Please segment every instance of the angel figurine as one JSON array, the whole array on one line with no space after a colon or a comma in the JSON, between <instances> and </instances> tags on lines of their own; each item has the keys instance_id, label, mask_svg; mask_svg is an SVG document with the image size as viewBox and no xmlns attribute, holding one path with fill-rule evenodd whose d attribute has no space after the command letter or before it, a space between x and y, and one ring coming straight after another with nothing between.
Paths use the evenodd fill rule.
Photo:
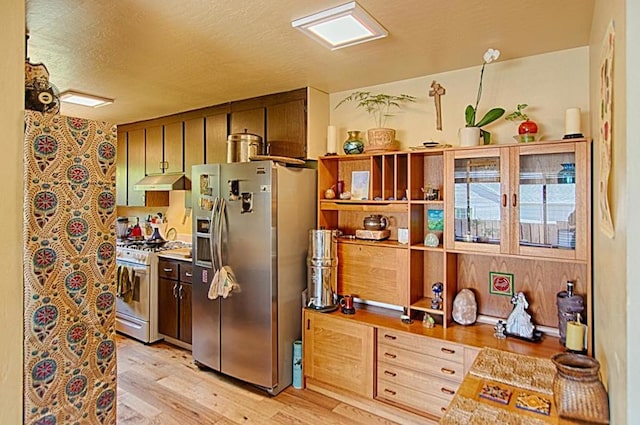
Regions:
<instances>
[{"instance_id":1,"label":"angel figurine","mask_svg":"<svg viewBox=\"0 0 640 425\"><path fill-rule=\"evenodd\" d=\"M512 303L516 305L507 320L506 329L508 333L526 338L530 338L533 336L534 326L531 321L531 316L525 311L529 305L523 292L520 292L512 298Z\"/></svg>"}]
</instances>

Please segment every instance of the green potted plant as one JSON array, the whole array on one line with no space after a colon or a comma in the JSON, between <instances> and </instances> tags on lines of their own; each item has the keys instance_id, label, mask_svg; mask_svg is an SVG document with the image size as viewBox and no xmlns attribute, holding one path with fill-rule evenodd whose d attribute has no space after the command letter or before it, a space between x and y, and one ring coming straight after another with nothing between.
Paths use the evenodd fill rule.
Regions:
<instances>
[{"instance_id":1,"label":"green potted plant","mask_svg":"<svg viewBox=\"0 0 640 425\"><path fill-rule=\"evenodd\" d=\"M468 105L465 110L465 129L460 129L460 133L461 145L465 146L474 145L478 142L481 136L485 144L490 144L491 140L491 133L481 128L495 121L501 117L506 111L502 108L494 108L488 111L480 120L476 121L479 102L482 94L484 69L486 65L498 59L500 54L499 50L490 48L485 53L483 57L484 61L482 66L479 86L475 106Z\"/></svg>"},{"instance_id":2,"label":"green potted plant","mask_svg":"<svg viewBox=\"0 0 640 425\"><path fill-rule=\"evenodd\" d=\"M375 94L365 91L356 91L343 99L335 106L337 108L346 103L355 102L357 108L361 108L371 115L374 120L376 127L367 130L367 136L368 144L365 148L365 151L379 151L398 150L398 145L395 139L395 129L387 128L385 126L387 118L393 116L392 111L401 109L403 105L409 102L415 102L416 97L404 94L397 95L381 94Z\"/></svg>"},{"instance_id":3,"label":"green potted plant","mask_svg":"<svg viewBox=\"0 0 640 425\"><path fill-rule=\"evenodd\" d=\"M528 104L518 104L515 111L509 114L505 118L506 120L515 121L522 121L518 127L518 136L514 136L518 141L523 143L535 141L537 136L538 130L537 124L529 119L528 115L523 110L528 107Z\"/></svg>"}]
</instances>

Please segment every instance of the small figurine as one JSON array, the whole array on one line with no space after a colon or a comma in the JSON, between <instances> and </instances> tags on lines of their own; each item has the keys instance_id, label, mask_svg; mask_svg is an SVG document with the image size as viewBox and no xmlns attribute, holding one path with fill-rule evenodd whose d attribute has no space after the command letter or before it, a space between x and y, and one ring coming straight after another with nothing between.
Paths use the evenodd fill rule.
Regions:
<instances>
[{"instance_id":1,"label":"small figurine","mask_svg":"<svg viewBox=\"0 0 640 425\"><path fill-rule=\"evenodd\" d=\"M442 301L443 284L440 282L436 282L432 285L432 289L433 297L431 301L431 308L437 310L438 310L442 309L442 305L443 299Z\"/></svg>"},{"instance_id":2,"label":"small figurine","mask_svg":"<svg viewBox=\"0 0 640 425\"><path fill-rule=\"evenodd\" d=\"M513 297L511 301L515 306L507 320L506 329L508 333L526 338L530 338L533 336L534 326L531 321L531 316L525 311L529 305L523 292L519 292L516 296Z\"/></svg>"},{"instance_id":3,"label":"small figurine","mask_svg":"<svg viewBox=\"0 0 640 425\"><path fill-rule=\"evenodd\" d=\"M506 327L505 323L501 320L498 320L495 326L494 325L495 334L494 332L494 337L498 339L504 339L506 338L505 331Z\"/></svg>"},{"instance_id":4,"label":"small figurine","mask_svg":"<svg viewBox=\"0 0 640 425\"><path fill-rule=\"evenodd\" d=\"M424 327L428 328L432 328L435 327L435 321L433 317L427 313L425 312L422 322Z\"/></svg>"}]
</instances>

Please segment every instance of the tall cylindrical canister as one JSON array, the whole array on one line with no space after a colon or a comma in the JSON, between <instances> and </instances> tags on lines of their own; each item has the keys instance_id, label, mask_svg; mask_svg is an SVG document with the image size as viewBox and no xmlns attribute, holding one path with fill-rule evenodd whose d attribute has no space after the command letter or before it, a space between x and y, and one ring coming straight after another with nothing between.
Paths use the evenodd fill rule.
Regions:
<instances>
[{"instance_id":1,"label":"tall cylindrical canister","mask_svg":"<svg viewBox=\"0 0 640 425\"><path fill-rule=\"evenodd\" d=\"M302 341L296 340L293 344L293 379L292 386L297 389L303 389L302 378Z\"/></svg>"},{"instance_id":2,"label":"tall cylindrical canister","mask_svg":"<svg viewBox=\"0 0 640 425\"><path fill-rule=\"evenodd\" d=\"M576 322L578 313L579 314L583 315L585 306L584 305L584 299L582 296L574 294L574 283L570 281L567 284L567 290L557 293L558 325L560 336L560 341L564 346L566 342L566 338L567 322Z\"/></svg>"},{"instance_id":3,"label":"tall cylindrical canister","mask_svg":"<svg viewBox=\"0 0 640 425\"><path fill-rule=\"evenodd\" d=\"M309 237L309 247L307 259L307 264L308 268L307 277L308 303L306 307L318 310L329 310L338 308L335 302L334 292L337 285L337 230L310 230Z\"/></svg>"}]
</instances>

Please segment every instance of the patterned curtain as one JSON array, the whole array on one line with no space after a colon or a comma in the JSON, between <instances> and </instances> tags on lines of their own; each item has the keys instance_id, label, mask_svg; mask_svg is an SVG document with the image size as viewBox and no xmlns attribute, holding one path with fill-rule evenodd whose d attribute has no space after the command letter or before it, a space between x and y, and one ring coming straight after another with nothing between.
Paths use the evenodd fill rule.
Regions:
<instances>
[{"instance_id":1,"label":"patterned curtain","mask_svg":"<svg viewBox=\"0 0 640 425\"><path fill-rule=\"evenodd\" d=\"M106 123L30 111L25 113L24 178L24 408L25 424L116 424L116 413L115 284L115 193L116 127Z\"/></svg>"}]
</instances>

